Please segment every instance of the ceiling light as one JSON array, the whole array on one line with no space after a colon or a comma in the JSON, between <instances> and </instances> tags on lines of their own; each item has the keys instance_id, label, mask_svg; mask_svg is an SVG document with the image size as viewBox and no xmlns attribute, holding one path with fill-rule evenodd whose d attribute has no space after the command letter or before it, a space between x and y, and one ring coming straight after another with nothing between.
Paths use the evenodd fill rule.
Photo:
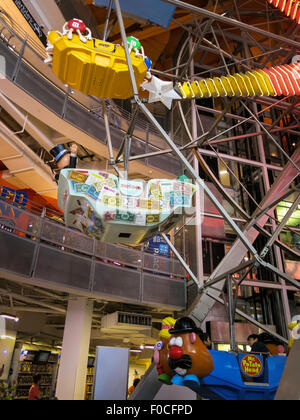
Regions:
<instances>
[{"instance_id":1,"label":"ceiling light","mask_svg":"<svg viewBox=\"0 0 300 420\"><path fill-rule=\"evenodd\" d=\"M135 353L141 353L141 350L133 350L135 349L132 350L131 348L130 352Z\"/></svg>"},{"instance_id":2,"label":"ceiling light","mask_svg":"<svg viewBox=\"0 0 300 420\"><path fill-rule=\"evenodd\" d=\"M6 340L4 339L9 339L14 340L17 338L15 337L6 335L2 335L1 334L0 339Z\"/></svg>"},{"instance_id":3,"label":"ceiling light","mask_svg":"<svg viewBox=\"0 0 300 420\"><path fill-rule=\"evenodd\" d=\"M144 350L145 346L143 345L141 345L140 348L140 350Z\"/></svg>"},{"instance_id":4,"label":"ceiling light","mask_svg":"<svg viewBox=\"0 0 300 420\"><path fill-rule=\"evenodd\" d=\"M19 320L19 318L15 316L3 313L1 314L0 315L1 317L5 319L11 320L15 322L18 322Z\"/></svg>"},{"instance_id":5,"label":"ceiling light","mask_svg":"<svg viewBox=\"0 0 300 420\"><path fill-rule=\"evenodd\" d=\"M228 171L226 170L221 170L220 173L220 175L227 175L228 173Z\"/></svg>"}]
</instances>

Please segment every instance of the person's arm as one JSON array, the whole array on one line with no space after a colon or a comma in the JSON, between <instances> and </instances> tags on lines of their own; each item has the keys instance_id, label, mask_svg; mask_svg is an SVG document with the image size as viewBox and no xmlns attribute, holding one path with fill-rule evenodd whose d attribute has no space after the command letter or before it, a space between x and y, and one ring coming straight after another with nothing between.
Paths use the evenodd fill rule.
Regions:
<instances>
[{"instance_id":1,"label":"person's arm","mask_svg":"<svg viewBox=\"0 0 300 420\"><path fill-rule=\"evenodd\" d=\"M40 392L39 386L35 386L34 393L34 400L41 400L42 398Z\"/></svg>"},{"instance_id":2,"label":"person's arm","mask_svg":"<svg viewBox=\"0 0 300 420\"><path fill-rule=\"evenodd\" d=\"M70 148L70 153L71 151L70 158L70 168L76 168L77 162L78 146L76 144L72 144Z\"/></svg>"}]
</instances>

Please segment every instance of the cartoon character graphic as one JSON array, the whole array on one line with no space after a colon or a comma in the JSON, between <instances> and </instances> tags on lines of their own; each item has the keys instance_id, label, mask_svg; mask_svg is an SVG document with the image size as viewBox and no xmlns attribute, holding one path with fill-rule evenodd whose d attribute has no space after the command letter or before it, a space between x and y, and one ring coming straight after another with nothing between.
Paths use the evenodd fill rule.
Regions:
<instances>
[{"instance_id":1,"label":"cartoon character graphic","mask_svg":"<svg viewBox=\"0 0 300 420\"><path fill-rule=\"evenodd\" d=\"M157 379L166 384L171 385L171 378L174 374L171 369L168 362L168 345L171 337L170 330L175 326L176 321L173 317L168 317L162 320L162 328L159 334L160 341L155 345L154 352L154 362L156 365L157 371L159 375Z\"/></svg>"},{"instance_id":2,"label":"cartoon character graphic","mask_svg":"<svg viewBox=\"0 0 300 420\"><path fill-rule=\"evenodd\" d=\"M214 367L213 359L207 348L203 343L199 336L202 332L191 318L183 317L175 323L174 329L169 330L169 333L172 334L169 344L169 365L175 375L171 380L172 384L188 386L192 389L194 389L200 386L200 379L207 376L213 371Z\"/></svg>"},{"instance_id":3,"label":"cartoon character graphic","mask_svg":"<svg viewBox=\"0 0 300 420\"><path fill-rule=\"evenodd\" d=\"M74 18L65 23L65 24L63 28L63 35L68 35L68 39L71 40L73 39L73 34L77 34L82 42L85 43L89 40L93 39L92 38L91 30L90 29L86 27L85 23L81 20L76 18Z\"/></svg>"}]
</instances>

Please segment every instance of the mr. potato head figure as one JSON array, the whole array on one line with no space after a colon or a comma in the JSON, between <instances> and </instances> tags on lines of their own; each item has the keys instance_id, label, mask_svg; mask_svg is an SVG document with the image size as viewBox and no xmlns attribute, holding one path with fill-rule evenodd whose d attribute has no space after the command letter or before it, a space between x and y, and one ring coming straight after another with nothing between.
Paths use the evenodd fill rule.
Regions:
<instances>
[{"instance_id":1,"label":"mr. potato head figure","mask_svg":"<svg viewBox=\"0 0 300 420\"><path fill-rule=\"evenodd\" d=\"M174 328L169 331L172 336L169 343L169 365L175 375L171 380L172 384L187 386L192 389L196 390L199 385L200 387L200 379L206 377L213 371L214 367L213 359L207 348L202 341L199 336L202 332L191 318L183 317L176 322Z\"/></svg>"}]
</instances>

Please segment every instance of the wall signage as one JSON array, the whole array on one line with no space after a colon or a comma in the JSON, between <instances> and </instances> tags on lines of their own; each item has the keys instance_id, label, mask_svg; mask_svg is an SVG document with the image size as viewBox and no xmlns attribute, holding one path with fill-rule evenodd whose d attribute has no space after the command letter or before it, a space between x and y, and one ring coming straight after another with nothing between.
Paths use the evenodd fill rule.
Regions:
<instances>
[{"instance_id":1,"label":"wall signage","mask_svg":"<svg viewBox=\"0 0 300 420\"><path fill-rule=\"evenodd\" d=\"M17 221L20 222L20 217L23 213L17 209L24 209L28 202L28 194L25 192L15 190L4 186L0 186L0 229L10 232L13 232L14 228L16 227ZM7 202L15 204L13 206L9 205Z\"/></svg>"}]
</instances>

